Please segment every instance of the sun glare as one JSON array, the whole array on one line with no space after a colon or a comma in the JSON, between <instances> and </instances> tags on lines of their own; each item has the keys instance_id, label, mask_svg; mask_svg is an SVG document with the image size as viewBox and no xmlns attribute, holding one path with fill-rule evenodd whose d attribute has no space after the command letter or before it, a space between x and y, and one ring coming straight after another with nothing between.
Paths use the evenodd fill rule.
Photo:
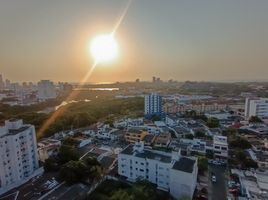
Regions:
<instances>
[{"instance_id":1,"label":"sun glare","mask_svg":"<svg viewBox=\"0 0 268 200\"><path fill-rule=\"evenodd\" d=\"M112 60L117 57L118 51L118 46L116 41L112 35L99 35L92 40L90 44L90 51L94 59L98 62L107 62Z\"/></svg>"}]
</instances>

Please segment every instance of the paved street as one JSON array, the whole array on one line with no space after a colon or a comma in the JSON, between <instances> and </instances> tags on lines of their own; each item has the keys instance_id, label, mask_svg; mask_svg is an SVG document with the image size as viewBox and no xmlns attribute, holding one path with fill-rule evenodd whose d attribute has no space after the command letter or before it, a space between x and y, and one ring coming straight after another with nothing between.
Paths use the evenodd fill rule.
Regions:
<instances>
[{"instance_id":1,"label":"paved street","mask_svg":"<svg viewBox=\"0 0 268 200\"><path fill-rule=\"evenodd\" d=\"M211 191L211 193L209 193L209 200L226 200L226 185L225 172L225 168L220 166L210 165L209 166L209 191ZM216 183L212 183L211 180L211 173L214 173L216 177L217 180Z\"/></svg>"}]
</instances>

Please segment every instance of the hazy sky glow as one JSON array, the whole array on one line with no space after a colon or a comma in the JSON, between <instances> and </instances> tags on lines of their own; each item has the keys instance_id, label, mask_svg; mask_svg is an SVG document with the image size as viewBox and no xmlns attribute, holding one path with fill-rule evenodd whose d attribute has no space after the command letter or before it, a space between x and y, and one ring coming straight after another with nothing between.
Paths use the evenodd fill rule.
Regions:
<instances>
[{"instance_id":1,"label":"hazy sky glow","mask_svg":"<svg viewBox=\"0 0 268 200\"><path fill-rule=\"evenodd\" d=\"M210 0L133 0L125 17L115 36L119 44L119 55L116 60L108 64L97 66L88 82L117 81L134 80L138 77L142 80L150 80L152 76L160 76L163 80L172 78L180 81L191 80L208 80L212 81L235 80L268 80L268 0L224 0L220 1ZM99 34L110 33L128 1L124 0L43 0L0 0L0 73L14 81L36 81L40 79L51 79L55 81L80 81L93 63L92 57L88 54L88 45L91 39Z\"/></svg>"}]
</instances>

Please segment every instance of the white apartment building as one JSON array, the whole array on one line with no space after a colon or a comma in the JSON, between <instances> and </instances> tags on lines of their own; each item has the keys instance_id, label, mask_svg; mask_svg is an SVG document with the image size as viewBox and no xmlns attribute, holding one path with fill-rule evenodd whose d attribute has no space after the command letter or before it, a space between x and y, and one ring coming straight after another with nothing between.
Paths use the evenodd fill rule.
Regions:
<instances>
[{"instance_id":1,"label":"white apartment building","mask_svg":"<svg viewBox=\"0 0 268 200\"><path fill-rule=\"evenodd\" d=\"M197 164L197 160L193 158L182 157L179 152L174 152L170 153L159 151L152 150L144 148L144 142L138 142L134 145L130 145L118 154L118 173L122 176L127 177L128 180L134 182L139 178L147 180L152 183L156 184L159 189L169 192L174 198L178 199L185 196L192 198L197 182L197 173L198 169Z\"/></svg>"},{"instance_id":2,"label":"white apartment building","mask_svg":"<svg viewBox=\"0 0 268 200\"><path fill-rule=\"evenodd\" d=\"M5 121L4 126L0 126L0 189L0 194L2 194L13 188L18 186L26 182L38 174L42 173L42 169L39 167L37 149L36 137L35 130L34 126L27 124L23 124L23 120L12 120L10 121Z\"/></svg>"},{"instance_id":3,"label":"white apartment building","mask_svg":"<svg viewBox=\"0 0 268 200\"><path fill-rule=\"evenodd\" d=\"M248 119L252 116L256 116L261 118L265 118L268 117L268 98L246 98L245 105L245 118Z\"/></svg>"},{"instance_id":4,"label":"white apartment building","mask_svg":"<svg viewBox=\"0 0 268 200\"><path fill-rule=\"evenodd\" d=\"M52 81L46 80L40 80L42 81L38 82L38 99L42 101L49 100L47 99L52 99L56 98L56 90L55 86Z\"/></svg>"},{"instance_id":5,"label":"white apartment building","mask_svg":"<svg viewBox=\"0 0 268 200\"><path fill-rule=\"evenodd\" d=\"M162 99L160 95L156 93L153 93L149 95L145 95L144 102L144 113L146 117L151 117L153 115L161 115L162 113Z\"/></svg>"},{"instance_id":6,"label":"white apartment building","mask_svg":"<svg viewBox=\"0 0 268 200\"><path fill-rule=\"evenodd\" d=\"M226 159L228 156L228 145L227 138L226 136L214 135L213 140L213 146L214 156L219 158Z\"/></svg>"}]
</instances>

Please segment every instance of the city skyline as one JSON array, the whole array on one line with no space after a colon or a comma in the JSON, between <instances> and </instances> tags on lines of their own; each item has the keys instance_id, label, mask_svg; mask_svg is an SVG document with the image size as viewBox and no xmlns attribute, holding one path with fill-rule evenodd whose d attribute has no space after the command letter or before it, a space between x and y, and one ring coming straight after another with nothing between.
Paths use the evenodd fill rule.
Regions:
<instances>
[{"instance_id":1,"label":"city skyline","mask_svg":"<svg viewBox=\"0 0 268 200\"><path fill-rule=\"evenodd\" d=\"M268 32L267 17L268 1L233 1L215 2L207 0L202 2L186 1L172 1L168 3L161 1L131 1L129 8L122 22L115 35L119 48L118 58L107 64L99 64L86 82L102 82L133 81L138 78L149 82L154 75L164 80L171 79L181 81L266 81L268 73L267 65L268 59L265 54L268 50ZM43 2L39 3L29 0L23 2L14 0L0 2L0 15L1 19L0 36L0 74L14 82L32 81L36 82L42 79L49 79L55 81L79 82L90 69L93 61L88 52L88 45L91 39L97 35L110 32L127 5L128 1L101 1L75 2L71 1Z\"/></svg>"}]
</instances>

